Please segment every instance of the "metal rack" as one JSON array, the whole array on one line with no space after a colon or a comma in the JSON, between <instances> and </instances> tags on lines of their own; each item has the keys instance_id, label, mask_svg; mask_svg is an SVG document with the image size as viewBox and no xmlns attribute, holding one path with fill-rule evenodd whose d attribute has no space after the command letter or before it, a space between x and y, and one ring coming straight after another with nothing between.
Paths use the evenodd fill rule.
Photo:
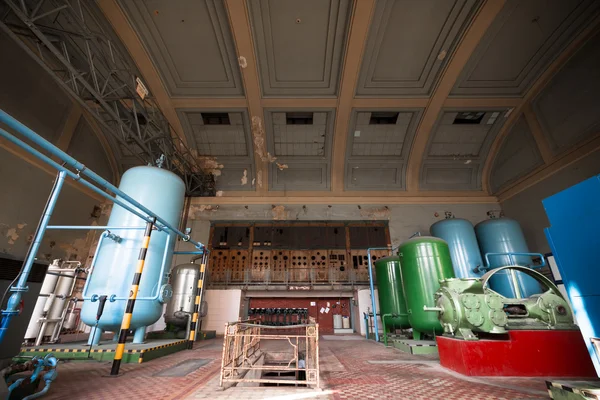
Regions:
<instances>
[{"instance_id":1,"label":"metal rack","mask_svg":"<svg viewBox=\"0 0 600 400\"><path fill-rule=\"evenodd\" d=\"M187 196L216 196L215 183L213 174L203 172L195 151L190 150L175 131L161 111L155 99L143 83L143 79L135 64L94 1L68 0L0 0L0 29L27 53L68 93L96 119L120 157L122 163L127 165L146 164L161 166L179 175L185 181Z\"/></svg>"}]
</instances>

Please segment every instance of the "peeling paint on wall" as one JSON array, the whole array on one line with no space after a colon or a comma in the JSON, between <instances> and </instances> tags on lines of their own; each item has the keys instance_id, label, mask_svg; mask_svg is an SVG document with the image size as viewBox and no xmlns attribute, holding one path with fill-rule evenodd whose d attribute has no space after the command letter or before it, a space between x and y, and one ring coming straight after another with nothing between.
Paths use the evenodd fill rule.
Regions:
<instances>
[{"instance_id":1,"label":"peeling paint on wall","mask_svg":"<svg viewBox=\"0 0 600 400\"><path fill-rule=\"evenodd\" d=\"M248 173L247 169L244 169L242 178L241 179L241 185L246 185L248 181Z\"/></svg>"},{"instance_id":2,"label":"peeling paint on wall","mask_svg":"<svg viewBox=\"0 0 600 400\"><path fill-rule=\"evenodd\" d=\"M266 150L265 137L266 137L262 119L257 116L252 116L252 126L251 128L255 151L256 155L265 163L268 159Z\"/></svg>"},{"instance_id":3,"label":"peeling paint on wall","mask_svg":"<svg viewBox=\"0 0 600 400\"><path fill-rule=\"evenodd\" d=\"M277 166L280 171L284 171L282 170L289 168L287 164L276 163Z\"/></svg>"},{"instance_id":4,"label":"peeling paint on wall","mask_svg":"<svg viewBox=\"0 0 600 400\"><path fill-rule=\"evenodd\" d=\"M289 218L289 213L282 204L277 206L273 206L271 211L273 220L288 220Z\"/></svg>"},{"instance_id":5,"label":"peeling paint on wall","mask_svg":"<svg viewBox=\"0 0 600 400\"><path fill-rule=\"evenodd\" d=\"M222 197L224 192L221 190L216 192L216 197Z\"/></svg>"},{"instance_id":6,"label":"peeling paint on wall","mask_svg":"<svg viewBox=\"0 0 600 400\"><path fill-rule=\"evenodd\" d=\"M200 215L205 212L208 211L212 212L217 211L217 210L216 206L214 209L212 205L197 205L191 204L189 210L189 218L192 219L200 218Z\"/></svg>"},{"instance_id":7,"label":"peeling paint on wall","mask_svg":"<svg viewBox=\"0 0 600 400\"><path fill-rule=\"evenodd\" d=\"M14 244L17 239L18 241L19 236L17 232L17 228L9 228L5 236L8 238L8 244Z\"/></svg>"},{"instance_id":8,"label":"peeling paint on wall","mask_svg":"<svg viewBox=\"0 0 600 400\"><path fill-rule=\"evenodd\" d=\"M6 227L2 230L6 229L5 233L5 237L9 240L6 242L10 245L13 245L19 239L20 235L19 233L28 225L25 223L21 223L16 225L16 227L10 227L6 224L0 224L0 226Z\"/></svg>"},{"instance_id":9,"label":"peeling paint on wall","mask_svg":"<svg viewBox=\"0 0 600 400\"><path fill-rule=\"evenodd\" d=\"M243 69L245 69L247 66L247 59L243 56L239 56L238 60L239 64L239 66Z\"/></svg>"},{"instance_id":10,"label":"peeling paint on wall","mask_svg":"<svg viewBox=\"0 0 600 400\"><path fill-rule=\"evenodd\" d=\"M391 210L386 206L378 208L362 208L360 211L360 215L365 218L373 220L377 220L390 219L391 214Z\"/></svg>"},{"instance_id":11,"label":"peeling paint on wall","mask_svg":"<svg viewBox=\"0 0 600 400\"><path fill-rule=\"evenodd\" d=\"M262 175L262 171L258 171L256 181L258 188L262 188L263 184Z\"/></svg>"},{"instance_id":12,"label":"peeling paint on wall","mask_svg":"<svg viewBox=\"0 0 600 400\"><path fill-rule=\"evenodd\" d=\"M197 157L200 167L205 173L209 173L216 177L221 176L221 171L224 167L224 165L218 163L216 157L200 156L202 157Z\"/></svg>"}]
</instances>

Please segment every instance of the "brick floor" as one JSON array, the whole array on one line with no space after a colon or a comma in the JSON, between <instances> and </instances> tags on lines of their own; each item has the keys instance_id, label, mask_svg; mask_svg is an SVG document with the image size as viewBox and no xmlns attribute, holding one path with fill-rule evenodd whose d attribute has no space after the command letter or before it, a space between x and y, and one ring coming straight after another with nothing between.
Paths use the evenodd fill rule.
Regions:
<instances>
[{"instance_id":1,"label":"brick floor","mask_svg":"<svg viewBox=\"0 0 600 400\"><path fill-rule=\"evenodd\" d=\"M104 362L68 362L59 364L59 375L45 399L88 399L93 400L116 399L266 399L270 400L325 399L341 400L350 399L403 399L416 400L455 399L508 400L548 398L543 379L511 378L465 378L447 371L440 367L434 356L415 356L369 341L320 340L320 347L322 371L321 375L322 391L300 388L270 388L266 387L250 388L234 387L223 391L218 386L218 374L221 352L220 339L199 342L194 350L184 351L142 364L127 364L122 366L123 375L116 378L107 377L111 364ZM154 374L190 358L212 359L210 363L183 377L155 377Z\"/></svg>"}]
</instances>

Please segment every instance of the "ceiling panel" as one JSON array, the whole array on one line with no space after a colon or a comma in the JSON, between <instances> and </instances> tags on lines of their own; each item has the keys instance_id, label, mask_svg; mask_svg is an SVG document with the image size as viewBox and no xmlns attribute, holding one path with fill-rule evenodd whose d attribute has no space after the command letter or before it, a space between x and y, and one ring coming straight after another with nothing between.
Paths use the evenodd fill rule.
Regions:
<instances>
[{"instance_id":1,"label":"ceiling panel","mask_svg":"<svg viewBox=\"0 0 600 400\"><path fill-rule=\"evenodd\" d=\"M501 188L530 172L537 167L544 164L540 153L527 122L522 115L511 129L504 141L497 155L492 168L490 182L492 190L495 194Z\"/></svg>"},{"instance_id":2,"label":"ceiling panel","mask_svg":"<svg viewBox=\"0 0 600 400\"><path fill-rule=\"evenodd\" d=\"M357 89L357 95L374 97L391 96L428 96L439 73L452 52L469 18L480 2L475 0L435 0L431 1L413 0L378 0L376 6L366 46Z\"/></svg>"},{"instance_id":3,"label":"ceiling panel","mask_svg":"<svg viewBox=\"0 0 600 400\"><path fill-rule=\"evenodd\" d=\"M422 109L384 109L380 110L364 109L355 109L352 114L347 142L345 184L346 190L404 190L405 173L406 165L417 125L421 117Z\"/></svg>"},{"instance_id":4,"label":"ceiling panel","mask_svg":"<svg viewBox=\"0 0 600 400\"><path fill-rule=\"evenodd\" d=\"M337 94L351 6L351 0L314 0L292 1L270 0L248 0L253 37L259 66L260 78L263 96L333 96Z\"/></svg>"},{"instance_id":5,"label":"ceiling panel","mask_svg":"<svg viewBox=\"0 0 600 400\"><path fill-rule=\"evenodd\" d=\"M600 11L600 2L592 0L508 0L502 11L492 24L462 71L452 92L453 95L477 95L490 96L495 95L522 96L559 53Z\"/></svg>"},{"instance_id":6,"label":"ceiling panel","mask_svg":"<svg viewBox=\"0 0 600 400\"><path fill-rule=\"evenodd\" d=\"M330 190L331 147L333 135L333 126L335 114L333 109L265 109L266 140L267 150L273 159L269 166L269 184L271 190Z\"/></svg>"},{"instance_id":7,"label":"ceiling panel","mask_svg":"<svg viewBox=\"0 0 600 400\"><path fill-rule=\"evenodd\" d=\"M243 89L233 40L224 3L218 0L180 0L176 1L160 0L118 0L152 59L167 89L171 96L192 96L196 97L211 96L243 96Z\"/></svg>"},{"instance_id":8,"label":"ceiling panel","mask_svg":"<svg viewBox=\"0 0 600 400\"><path fill-rule=\"evenodd\" d=\"M222 165L222 168L216 167L218 171L215 177L217 190L255 190L254 179L254 161L251 134L247 111L243 109L231 109L227 110L217 109L178 108L177 113L182 124L188 144L200 157L216 160L212 164Z\"/></svg>"},{"instance_id":9,"label":"ceiling panel","mask_svg":"<svg viewBox=\"0 0 600 400\"><path fill-rule=\"evenodd\" d=\"M578 143L600 132L600 63L600 32L592 38L572 57L533 101L533 109L547 138L554 153L557 154L567 150Z\"/></svg>"},{"instance_id":10,"label":"ceiling panel","mask_svg":"<svg viewBox=\"0 0 600 400\"><path fill-rule=\"evenodd\" d=\"M481 190L481 173L491 145L499 130L505 122L506 109L443 109L431 133L421 168L420 181L420 188L424 190Z\"/></svg>"}]
</instances>

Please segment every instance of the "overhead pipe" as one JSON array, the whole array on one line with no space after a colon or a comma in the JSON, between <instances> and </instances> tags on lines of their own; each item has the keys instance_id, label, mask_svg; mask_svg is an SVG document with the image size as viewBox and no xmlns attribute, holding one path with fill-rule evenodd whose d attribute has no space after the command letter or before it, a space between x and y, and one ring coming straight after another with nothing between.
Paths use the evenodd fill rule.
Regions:
<instances>
[{"instance_id":1,"label":"overhead pipe","mask_svg":"<svg viewBox=\"0 0 600 400\"><path fill-rule=\"evenodd\" d=\"M87 168L84 164L80 162L49 142L21 123L4 111L0 109L0 121L19 133L54 156L60 159L67 165L77 170L79 174L82 174L88 177L95 183L108 190L132 204L150 216L145 218L146 222L151 222L153 217L162 225L179 236L185 241L189 241L198 248L205 247L200 243L192 241L190 235L182 232L170 224L165 220L100 176Z\"/></svg>"},{"instance_id":2,"label":"overhead pipe","mask_svg":"<svg viewBox=\"0 0 600 400\"><path fill-rule=\"evenodd\" d=\"M8 326L13 316L17 315L22 293L28 291L27 282L30 273L35 259L56 204L67 174L63 171L59 171L50 193L48 201L46 205L37 231L30 248L22 269L16 286L11 287L10 291L14 292L9 298L6 309L1 312L2 316L2 321L0 325L0 343L1 343L8 329Z\"/></svg>"}]
</instances>

